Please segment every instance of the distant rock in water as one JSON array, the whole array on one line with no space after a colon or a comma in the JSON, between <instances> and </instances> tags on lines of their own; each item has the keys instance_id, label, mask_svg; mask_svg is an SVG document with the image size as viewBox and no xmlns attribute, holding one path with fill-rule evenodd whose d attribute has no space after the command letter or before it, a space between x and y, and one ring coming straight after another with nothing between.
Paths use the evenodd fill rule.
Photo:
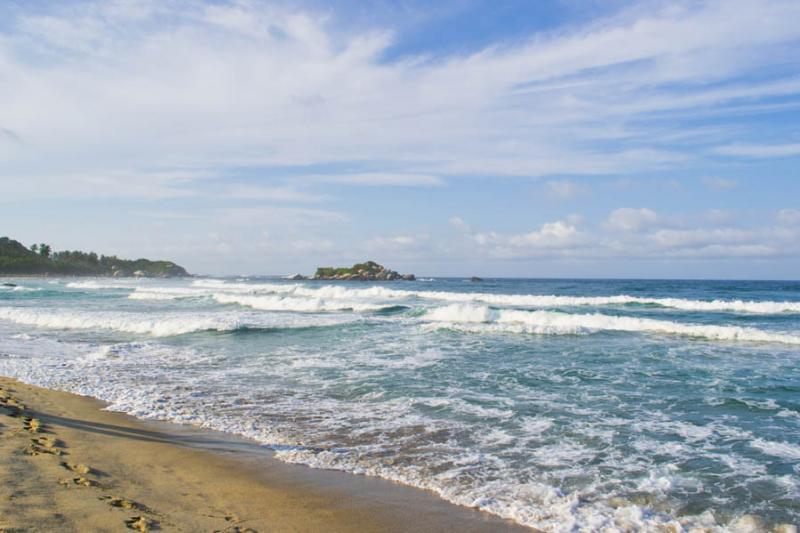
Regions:
<instances>
[{"instance_id":1,"label":"distant rock in water","mask_svg":"<svg viewBox=\"0 0 800 533\"><path fill-rule=\"evenodd\" d=\"M393 270L391 270L373 261L368 261L363 263L358 263L349 268L318 267L312 279L317 280L347 280L370 281L391 281L400 280L413 281L417 278L412 274L401 274Z\"/></svg>"},{"instance_id":2,"label":"distant rock in water","mask_svg":"<svg viewBox=\"0 0 800 533\"><path fill-rule=\"evenodd\" d=\"M17 241L6 237L0 237L0 274L75 276L99 276L122 277L157 278L186 277L190 275L184 268L170 261L152 261L147 259L127 260L112 256L98 255L94 252L68 251L53 252L48 244L35 244L28 248Z\"/></svg>"},{"instance_id":3,"label":"distant rock in water","mask_svg":"<svg viewBox=\"0 0 800 533\"><path fill-rule=\"evenodd\" d=\"M295 281L307 280L308 278L305 276L298 273L299 274L290 275L285 277L284 279Z\"/></svg>"},{"instance_id":4,"label":"distant rock in water","mask_svg":"<svg viewBox=\"0 0 800 533\"><path fill-rule=\"evenodd\" d=\"M477 276L472 276L470 279L471 282L482 282L485 281L481 278Z\"/></svg>"}]
</instances>

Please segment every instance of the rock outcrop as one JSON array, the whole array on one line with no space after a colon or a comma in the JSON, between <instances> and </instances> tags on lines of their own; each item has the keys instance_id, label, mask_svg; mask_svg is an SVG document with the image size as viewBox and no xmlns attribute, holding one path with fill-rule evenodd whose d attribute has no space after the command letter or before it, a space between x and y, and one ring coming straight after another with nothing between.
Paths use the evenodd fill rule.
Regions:
<instances>
[{"instance_id":1,"label":"rock outcrop","mask_svg":"<svg viewBox=\"0 0 800 533\"><path fill-rule=\"evenodd\" d=\"M417 278L412 274L401 274L396 271L387 268L373 261L368 261L363 263L358 263L349 268L318 267L312 279L317 280L347 280L370 281L393 281L400 280L413 281Z\"/></svg>"}]
</instances>

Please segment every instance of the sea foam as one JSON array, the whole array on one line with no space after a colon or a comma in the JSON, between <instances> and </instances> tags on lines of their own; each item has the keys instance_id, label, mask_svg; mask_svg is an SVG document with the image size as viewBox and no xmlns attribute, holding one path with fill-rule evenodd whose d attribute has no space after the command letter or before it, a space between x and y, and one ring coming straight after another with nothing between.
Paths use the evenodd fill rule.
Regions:
<instances>
[{"instance_id":1,"label":"sea foam","mask_svg":"<svg viewBox=\"0 0 800 533\"><path fill-rule=\"evenodd\" d=\"M103 290L126 289L133 289L138 286L130 280L128 280L117 282L99 282L101 281L87 280L89 281L68 282L65 287L70 288L88 290Z\"/></svg>"},{"instance_id":2,"label":"sea foam","mask_svg":"<svg viewBox=\"0 0 800 533\"><path fill-rule=\"evenodd\" d=\"M261 310L276 311L312 312L351 310L356 311L374 311L387 307L382 305L343 301L339 300L328 301L317 298L301 298L281 296L261 296L233 295L222 293L217 293L212 296L218 303L227 304L237 304Z\"/></svg>"},{"instance_id":3,"label":"sea foam","mask_svg":"<svg viewBox=\"0 0 800 533\"><path fill-rule=\"evenodd\" d=\"M611 296L553 296L528 294L553 284L502 282L495 286L516 294L474 293L448 281L424 286L442 290L422 291L420 285L330 284L209 280L98 280L66 291L63 280L33 306L24 293L3 293L19 305L0 306L0 374L108 400L110 409L240 434L275 449L278 459L386 478L429 490L454 503L474 507L544 531L726 530L739 514L769 509L779 521L796 523L798 456L794 395L797 391L798 316L729 317L715 313L792 313L794 303ZM694 293L684 287L679 294L722 298L772 293L772 300L799 297L800 291L762 288L720 291L706 285ZM238 335L157 338L199 329L234 327L265 329ZM357 322L360 326L275 333L269 328ZM374 315L365 321L357 311L402 304L410 312ZM613 293L619 285L586 282L584 294ZM623 331L589 342L568 335ZM496 335L431 334L441 327ZM553 334L541 344L514 332ZM651 294L670 295L670 285L653 283ZM674 465L703 464L709 468L677 471ZM100 302L88 291L108 291ZM739 320L764 329L736 327ZM721 342L694 342L695 337ZM140 333L132 338L117 331Z\"/></svg>"},{"instance_id":4,"label":"sea foam","mask_svg":"<svg viewBox=\"0 0 800 533\"><path fill-rule=\"evenodd\" d=\"M226 331L238 329L243 326L240 321L234 317L222 316L218 314L206 315L191 314L184 317L172 315L158 316L160 315L118 312L109 313L89 312L80 312L66 309L45 311L27 308L0 308L0 319L8 320L18 324L51 329L80 329L84 330L101 329L140 334L145 334L159 337L177 335L193 332L209 330Z\"/></svg>"},{"instance_id":5,"label":"sea foam","mask_svg":"<svg viewBox=\"0 0 800 533\"><path fill-rule=\"evenodd\" d=\"M19 285L14 286L10 286L0 285L0 290L15 292L35 292L43 290L37 287L30 287Z\"/></svg>"},{"instance_id":6,"label":"sea foam","mask_svg":"<svg viewBox=\"0 0 800 533\"><path fill-rule=\"evenodd\" d=\"M227 291L240 291L290 294L315 298L356 300L361 299L385 299L392 300L412 298L427 300L470 303L471 302L510 307L581 307L604 306L647 305L686 311L711 312L727 312L761 314L800 313L800 302L784 301L751 301L738 299L734 300L700 300L673 298L639 297L630 295L588 296L475 293L471 292L423 291L396 289L380 286L357 288L335 285L325 285L318 287L310 287L304 284L270 283L233 283L220 280L195 280L192 285L199 288L212 288Z\"/></svg>"},{"instance_id":7,"label":"sea foam","mask_svg":"<svg viewBox=\"0 0 800 533\"><path fill-rule=\"evenodd\" d=\"M800 345L800 336L786 333L772 332L749 327L690 324L646 318L607 315L598 313L588 314L573 314L551 311L496 310L488 307L468 304L453 304L428 311L423 318L433 323L435 327L471 332L499 332L524 333L548 335L570 335L600 331L614 331L637 332L678 335L727 341L767 342Z\"/></svg>"}]
</instances>

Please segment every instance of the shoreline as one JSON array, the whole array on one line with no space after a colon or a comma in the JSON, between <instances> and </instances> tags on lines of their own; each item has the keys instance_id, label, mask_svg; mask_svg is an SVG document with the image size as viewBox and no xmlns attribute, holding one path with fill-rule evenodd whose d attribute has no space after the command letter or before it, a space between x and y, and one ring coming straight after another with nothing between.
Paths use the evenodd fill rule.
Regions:
<instances>
[{"instance_id":1,"label":"shoreline","mask_svg":"<svg viewBox=\"0 0 800 533\"><path fill-rule=\"evenodd\" d=\"M127 527L132 530L257 532L270 531L326 531L335 532L378 531L414 531L523 532L532 530L481 511L453 505L425 491L381 479L284 463L272 457L268 449L234 435L166 422L141 420L126 414L102 410L105 402L89 397L34 386L0 375L0 531L56 530L63 531L118 531Z\"/></svg>"}]
</instances>

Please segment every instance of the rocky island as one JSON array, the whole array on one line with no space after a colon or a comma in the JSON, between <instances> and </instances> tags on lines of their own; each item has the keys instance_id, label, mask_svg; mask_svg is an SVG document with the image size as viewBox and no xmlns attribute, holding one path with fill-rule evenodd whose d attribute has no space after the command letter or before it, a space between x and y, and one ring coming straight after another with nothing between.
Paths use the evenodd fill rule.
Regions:
<instances>
[{"instance_id":1,"label":"rocky island","mask_svg":"<svg viewBox=\"0 0 800 533\"><path fill-rule=\"evenodd\" d=\"M27 247L15 240L3 236L0 240L0 275L48 275L81 276L134 277L143 277L166 278L191 276L184 268L170 261L154 261L146 259L128 260L120 259L115 256L98 256L95 252L67 251L53 252L48 244L37 244Z\"/></svg>"},{"instance_id":2,"label":"rocky island","mask_svg":"<svg viewBox=\"0 0 800 533\"><path fill-rule=\"evenodd\" d=\"M412 274L401 274L393 270L391 270L373 261L369 261L362 263L358 263L349 268L345 267L336 268L330 267L319 267L311 279L316 280L347 280L370 281L391 281L400 280L413 281L417 278Z\"/></svg>"}]
</instances>

